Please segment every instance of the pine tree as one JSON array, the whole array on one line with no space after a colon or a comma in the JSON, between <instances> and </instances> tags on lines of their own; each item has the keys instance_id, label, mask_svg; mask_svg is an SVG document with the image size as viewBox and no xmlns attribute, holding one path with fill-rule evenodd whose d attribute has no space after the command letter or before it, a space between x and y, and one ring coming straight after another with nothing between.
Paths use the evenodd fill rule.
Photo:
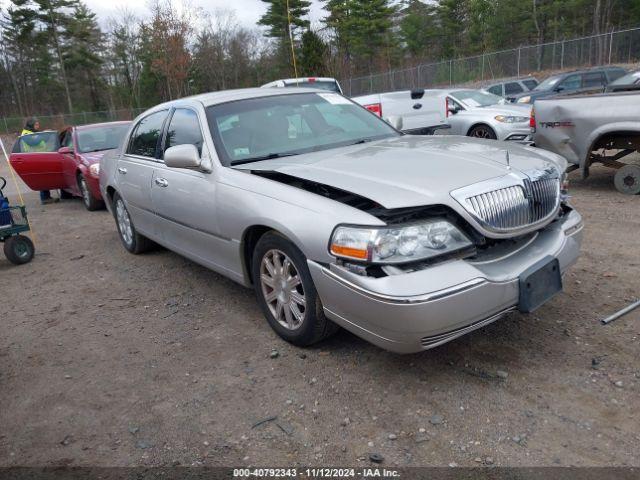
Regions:
<instances>
[{"instance_id":1,"label":"pine tree","mask_svg":"<svg viewBox=\"0 0 640 480\"><path fill-rule=\"evenodd\" d=\"M312 30L306 30L302 36L302 43L300 61L301 74L305 76L325 76L327 71L325 62L325 58L327 54L327 46L317 33Z\"/></svg>"},{"instance_id":2,"label":"pine tree","mask_svg":"<svg viewBox=\"0 0 640 480\"><path fill-rule=\"evenodd\" d=\"M102 33L97 23L95 14L89 10L85 4L79 2L74 8L72 17L68 21L66 28L63 33L64 44L62 48L64 62L66 70L69 74L69 83L73 85L74 92L87 90L92 103L88 107L94 110L99 110L105 106L101 102L100 87L103 83L101 79L101 69L103 62L101 55L104 46Z\"/></svg>"},{"instance_id":3,"label":"pine tree","mask_svg":"<svg viewBox=\"0 0 640 480\"><path fill-rule=\"evenodd\" d=\"M304 18L308 15L311 2L307 0L261 0L268 5L267 11L260 19L258 24L268 27L266 35L271 38L276 39L276 45L277 55L279 62L282 66L293 66L293 60L291 57L291 42L293 42L295 53L298 34L301 29L305 29L309 27L309 20Z\"/></svg>"},{"instance_id":4,"label":"pine tree","mask_svg":"<svg viewBox=\"0 0 640 480\"><path fill-rule=\"evenodd\" d=\"M439 33L439 29L436 17L436 8L419 0L408 0L401 11L400 30L400 38L406 51L411 55L418 58L423 58L429 55L434 55L433 48Z\"/></svg>"}]
</instances>

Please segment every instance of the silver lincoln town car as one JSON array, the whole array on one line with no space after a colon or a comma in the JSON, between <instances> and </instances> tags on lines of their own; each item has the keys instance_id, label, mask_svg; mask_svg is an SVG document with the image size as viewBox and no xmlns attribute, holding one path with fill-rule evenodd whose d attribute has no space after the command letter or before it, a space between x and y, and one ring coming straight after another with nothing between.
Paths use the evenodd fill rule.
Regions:
<instances>
[{"instance_id":1,"label":"silver lincoln town car","mask_svg":"<svg viewBox=\"0 0 640 480\"><path fill-rule=\"evenodd\" d=\"M267 321L282 338L303 347L327 337L340 326L385 349L406 354L432 348L496 320L509 311L531 312L562 290L562 274L578 258L583 226L581 217L567 202L565 159L554 154L509 143L453 136L408 136L338 93L301 89L249 89L211 93L158 105L136 119L120 151L103 158L100 171L101 188L125 249L138 255L155 242L253 289Z\"/></svg>"}]
</instances>

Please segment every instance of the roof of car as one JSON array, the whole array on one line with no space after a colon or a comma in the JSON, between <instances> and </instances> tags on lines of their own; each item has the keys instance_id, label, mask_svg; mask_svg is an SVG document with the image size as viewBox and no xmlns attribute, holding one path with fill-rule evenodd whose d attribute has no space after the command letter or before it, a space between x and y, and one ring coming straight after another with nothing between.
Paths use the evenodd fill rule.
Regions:
<instances>
[{"instance_id":1,"label":"roof of car","mask_svg":"<svg viewBox=\"0 0 640 480\"><path fill-rule=\"evenodd\" d=\"M295 89L285 89L253 88L226 90L207 93L192 96L160 104L147 111L155 111L169 108L173 106L195 104L199 103L207 107L213 105L252 98L297 94L302 93L319 93L318 89L300 87ZM333 92L323 92L327 94Z\"/></svg>"},{"instance_id":2,"label":"roof of car","mask_svg":"<svg viewBox=\"0 0 640 480\"><path fill-rule=\"evenodd\" d=\"M117 125L126 125L131 123L130 119L125 121L120 121L106 122L89 124L81 125L74 127L78 130L84 130L102 127L105 127Z\"/></svg>"}]
</instances>

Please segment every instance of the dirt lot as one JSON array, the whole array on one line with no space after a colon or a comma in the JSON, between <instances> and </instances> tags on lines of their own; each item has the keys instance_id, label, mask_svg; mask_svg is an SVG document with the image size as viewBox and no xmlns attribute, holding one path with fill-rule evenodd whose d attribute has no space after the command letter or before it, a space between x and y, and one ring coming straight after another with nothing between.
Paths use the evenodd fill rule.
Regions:
<instances>
[{"instance_id":1,"label":"dirt lot","mask_svg":"<svg viewBox=\"0 0 640 480\"><path fill-rule=\"evenodd\" d=\"M0 465L90 465L113 466L154 465L368 465L370 451L384 455L384 465L406 466L441 465L640 465L638 446L640 439L640 310L604 328L598 320L632 301L640 293L640 197L623 197L613 190L611 172L600 168L587 182L573 177L574 204L586 218L586 240L581 260L565 279L566 292L531 316L516 314L437 349L411 356L392 355L343 332L313 349L301 350L279 340L264 321L251 292L166 250L133 257L120 245L112 218L105 212L88 213L77 200L41 207L32 191L26 197L36 236L38 254L31 264L16 268L1 257L0 348ZM1 161L0 175L7 175L6 164Z\"/></svg>"}]
</instances>

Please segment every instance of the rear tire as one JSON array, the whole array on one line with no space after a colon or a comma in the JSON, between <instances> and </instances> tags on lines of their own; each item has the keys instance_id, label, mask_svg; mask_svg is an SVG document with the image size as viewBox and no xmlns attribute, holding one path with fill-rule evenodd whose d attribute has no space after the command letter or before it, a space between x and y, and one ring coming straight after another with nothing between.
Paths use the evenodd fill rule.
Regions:
<instances>
[{"instance_id":1,"label":"rear tire","mask_svg":"<svg viewBox=\"0 0 640 480\"><path fill-rule=\"evenodd\" d=\"M104 202L95 198L91 192L88 186L85 178L83 174L79 172L77 179L78 186L81 192L82 196L83 203L88 211L94 211L99 210L104 208Z\"/></svg>"},{"instance_id":2,"label":"rear tire","mask_svg":"<svg viewBox=\"0 0 640 480\"><path fill-rule=\"evenodd\" d=\"M629 195L635 195L640 194L640 166L634 165L627 165L616 171L614 179L614 184L617 190L621 193Z\"/></svg>"},{"instance_id":3,"label":"rear tire","mask_svg":"<svg viewBox=\"0 0 640 480\"><path fill-rule=\"evenodd\" d=\"M474 127L469 131L468 136L476 138L490 139L495 140L498 138L494 130L490 127L486 125L479 125Z\"/></svg>"},{"instance_id":4,"label":"rear tire","mask_svg":"<svg viewBox=\"0 0 640 480\"><path fill-rule=\"evenodd\" d=\"M260 238L254 250L252 260L252 278L258 302L267 320L274 331L285 340L297 346L309 346L330 336L338 330L338 326L325 317L321 301L313 283L304 254L286 238L275 232L268 232Z\"/></svg>"},{"instance_id":5,"label":"rear tire","mask_svg":"<svg viewBox=\"0 0 640 480\"><path fill-rule=\"evenodd\" d=\"M12 263L16 265L21 265L29 262L34 258L35 250L33 243L30 238L22 235L15 235L5 239L4 244L4 252L7 259Z\"/></svg>"},{"instance_id":6,"label":"rear tire","mask_svg":"<svg viewBox=\"0 0 640 480\"><path fill-rule=\"evenodd\" d=\"M116 192L113 197L113 210L117 228L121 241L126 250L133 254L141 254L151 249L153 245L152 241L137 232L124 202L120 195Z\"/></svg>"}]
</instances>

